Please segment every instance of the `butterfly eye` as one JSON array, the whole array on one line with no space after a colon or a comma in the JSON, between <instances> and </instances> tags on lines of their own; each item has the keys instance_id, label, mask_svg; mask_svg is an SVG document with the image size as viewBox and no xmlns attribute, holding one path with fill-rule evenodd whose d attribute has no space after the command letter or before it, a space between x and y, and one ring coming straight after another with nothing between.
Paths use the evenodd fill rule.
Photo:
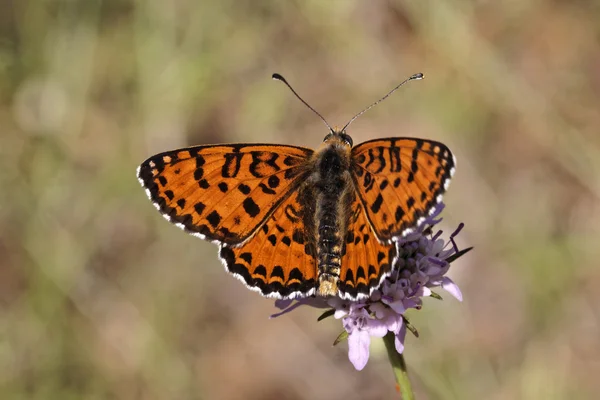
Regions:
<instances>
[{"instance_id":1,"label":"butterfly eye","mask_svg":"<svg viewBox=\"0 0 600 400\"><path fill-rule=\"evenodd\" d=\"M344 133L341 133L340 136L346 143L347 144L351 147L353 146L353 142L352 138L348 135Z\"/></svg>"},{"instance_id":2,"label":"butterfly eye","mask_svg":"<svg viewBox=\"0 0 600 400\"><path fill-rule=\"evenodd\" d=\"M330 133L326 135L323 141L325 142L332 138L333 134L334 133Z\"/></svg>"}]
</instances>

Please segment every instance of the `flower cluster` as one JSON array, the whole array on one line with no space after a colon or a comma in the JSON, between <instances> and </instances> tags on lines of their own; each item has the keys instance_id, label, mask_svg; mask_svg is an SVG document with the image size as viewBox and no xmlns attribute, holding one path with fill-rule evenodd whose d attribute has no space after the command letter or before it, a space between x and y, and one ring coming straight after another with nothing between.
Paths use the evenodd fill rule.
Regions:
<instances>
[{"instance_id":1,"label":"flower cluster","mask_svg":"<svg viewBox=\"0 0 600 400\"><path fill-rule=\"evenodd\" d=\"M417 231L396 241L398 256L392 274L383 281L380 287L371 294L368 299L360 301L349 301L336 297L299 299L295 303L291 300L278 300L275 305L283 311L271 317L275 317L291 311L301 305L308 305L321 308L329 308L320 319L332 315L337 319L341 319L344 330L335 342L348 338L349 359L357 370L363 370L369 358L369 348L371 337L382 337L390 332L395 335L395 349L401 354L404 349L404 341L407 328L416 334L416 330L409 325L404 315L408 309L420 309L422 305L422 297L442 298L431 289L439 287L447 291L458 300L463 301L460 289L446 274L450 268L450 263L471 249L459 250L454 240L463 226L462 222L449 237L447 242L442 239L442 230L433 233L433 227L442 220L436 219L443 208L442 204L420 227Z\"/></svg>"}]
</instances>

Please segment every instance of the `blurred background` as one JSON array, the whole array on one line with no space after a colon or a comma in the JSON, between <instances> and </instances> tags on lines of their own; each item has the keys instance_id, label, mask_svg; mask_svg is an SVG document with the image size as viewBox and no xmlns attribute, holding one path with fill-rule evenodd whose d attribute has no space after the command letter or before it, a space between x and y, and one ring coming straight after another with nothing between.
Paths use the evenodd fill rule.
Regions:
<instances>
[{"instance_id":1,"label":"blurred background","mask_svg":"<svg viewBox=\"0 0 600 400\"><path fill-rule=\"evenodd\" d=\"M0 399L379 399L398 398L382 342L372 342L370 363L358 373L347 359L347 345L331 346L342 325L332 318L316 324L319 311L306 308L270 321L274 302L249 291L222 269L215 246L192 237L167 223L156 211L135 178L136 165L155 153L190 145L224 142L270 142L317 147L327 132L323 124L280 83L270 80L273 72L284 74L297 91L333 125L342 126L350 117L413 73L424 72L426 79L408 85L355 122L349 131L355 142L386 136L414 136L443 141L455 152L459 165L446 199L443 228L448 233L461 221L467 225L457 240L460 247L475 246L475 250L452 265L451 275L464 291L463 304L445 294L446 301L426 300L424 310L408 313L421 337L408 336L405 354L419 399L592 399L600 392L600 235L600 3L596 1L407 1L395 0L267 1L1 0L0 5L0 377Z\"/></svg>"}]
</instances>

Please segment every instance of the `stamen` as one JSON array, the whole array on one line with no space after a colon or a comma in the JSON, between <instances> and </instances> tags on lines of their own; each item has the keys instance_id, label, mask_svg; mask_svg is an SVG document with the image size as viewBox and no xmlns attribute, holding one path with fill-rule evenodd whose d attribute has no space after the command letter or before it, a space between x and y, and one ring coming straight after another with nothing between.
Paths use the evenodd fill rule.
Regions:
<instances>
[{"instance_id":1,"label":"stamen","mask_svg":"<svg viewBox=\"0 0 600 400\"><path fill-rule=\"evenodd\" d=\"M458 235L463 228L464 227L464 223L461 222L458 226L456 230L450 235L450 238L453 238Z\"/></svg>"},{"instance_id":2,"label":"stamen","mask_svg":"<svg viewBox=\"0 0 600 400\"><path fill-rule=\"evenodd\" d=\"M275 318L292 311L305 303L297 301L296 303L292 305L278 313L274 314L269 317L270 319Z\"/></svg>"},{"instance_id":3,"label":"stamen","mask_svg":"<svg viewBox=\"0 0 600 400\"><path fill-rule=\"evenodd\" d=\"M428 261L441 267L445 267L447 264L447 262L434 257L428 257Z\"/></svg>"},{"instance_id":4,"label":"stamen","mask_svg":"<svg viewBox=\"0 0 600 400\"><path fill-rule=\"evenodd\" d=\"M451 242L455 253L457 253L459 250L457 245L456 242L455 242L453 237L450 237L450 242Z\"/></svg>"}]
</instances>

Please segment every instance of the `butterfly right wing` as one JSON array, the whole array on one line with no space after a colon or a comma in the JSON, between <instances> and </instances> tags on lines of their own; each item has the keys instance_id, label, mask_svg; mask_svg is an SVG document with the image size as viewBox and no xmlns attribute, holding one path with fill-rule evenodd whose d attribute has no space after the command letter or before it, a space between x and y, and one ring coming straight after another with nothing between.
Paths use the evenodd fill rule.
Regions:
<instances>
[{"instance_id":1,"label":"butterfly right wing","mask_svg":"<svg viewBox=\"0 0 600 400\"><path fill-rule=\"evenodd\" d=\"M380 240L388 242L394 237L407 235L422 223L435 209L447 188L455 169L455 160L449 149L442 143L423 139L409 138L386 138L368 141L360 144L352 149L352 174L356 189L370 223Z\"/></svg>"},{"instance_id":2,"label":"butterfly right wing","mask_svg":"<svg viewBox=\"0 0 600 400\"><path fill-rule=\"evenodd\" d=\"M158 154L146 160L138 169L138 178L153 203L166 219L190 233L201 238L229 244L239 244L251 236L298 185L305 171L307 161L313 150L292 146L261 144L254 145L232 144L191 147Z\"/></svg>"},{"instance_id":3,"label":"butterfly right wing","mask_svg":"<svg viewBox=\"0 0 600 400\"><path fill-rule=\"evenodd\" d=\"M389 275L396 260L396 248L394 243L385 243L379 241L367 218L367 215L359 198L356 195L351 204L348 225L348 229L345 239L338 288L340 297L353 300L363 299L369 296L373 290L379 287L382 281Z\"/></svg>"}]
</instances>

